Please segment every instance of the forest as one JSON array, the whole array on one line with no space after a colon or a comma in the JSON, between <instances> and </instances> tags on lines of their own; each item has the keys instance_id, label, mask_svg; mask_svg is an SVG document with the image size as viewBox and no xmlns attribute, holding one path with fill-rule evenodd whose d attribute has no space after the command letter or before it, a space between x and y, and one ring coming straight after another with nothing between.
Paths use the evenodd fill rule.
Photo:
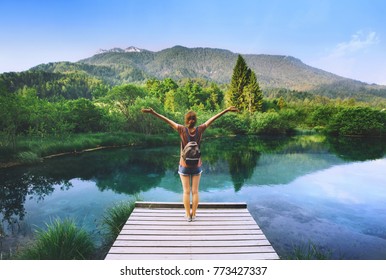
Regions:
<instances>
[{"instance_id":1,"label":"forest","mask_svg":"<svg viewBox=\"0 0 386 280\"><path fill-rule=\"evenodd\" d=\"M143 83L134 83L111 85L78 71L67 73L49 73L37 70L18 73L5 73L0 76L0 163L16 161L27 162L39 160L43 157L53 154L105 146L126 145L152 145L159 140L168 143L178 141L169 127L163 124L157 119L142 113L140 109L149 107L182 124L184 115L189 109L198 112L198 122L204 121L227 106L234 105L239 109L239 113L226 115L215 122L210 135L221 134L245 134L277 136L290 135L301 132L312 132L325 133L334 137L348 136L363 137L386 137L386 117L385 102L374 103L359 101L353 98L340 99L283 89L262 90L254 72L248 66L242 56L238 56L230 84L218 84L209 80L186 78L178 81L168 78L162 80L153 78Z\"/></svg>"}]
</instances>

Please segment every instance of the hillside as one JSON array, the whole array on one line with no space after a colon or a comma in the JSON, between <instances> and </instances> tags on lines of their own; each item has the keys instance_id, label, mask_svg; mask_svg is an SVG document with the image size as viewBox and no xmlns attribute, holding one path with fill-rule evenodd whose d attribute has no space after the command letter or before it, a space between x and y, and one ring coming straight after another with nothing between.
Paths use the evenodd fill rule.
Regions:
<instances>
[{"instance_id":1,"label":"hillside","mask_svg":"<svg viewBox=\"0 0 386 280\"><path fill-rule=\"evenodd\" d=\"M176 46L156 52L131 47L126 49L115 48L110 50L102 50L94 56L79 61L75 63L63 62L44 64L35 67L30 70L41 70L47 72L57 72L61 73L79 71L112 85L130 82L142 82L150 78L164 79L168 77L177 80L184 78L201 78L223 84L229 83L238 54L223 49L203 48L188 48L180 46ZM386 86L372 85L346 78L306 65L298 59L290 56L249 54L243 55L249 67L255 71L260 85L264 90L281 88L298 91L307 91L330 97L353 97L366 100L366 96L374 96L386 98Z\"/></svg>"}]
</instances>

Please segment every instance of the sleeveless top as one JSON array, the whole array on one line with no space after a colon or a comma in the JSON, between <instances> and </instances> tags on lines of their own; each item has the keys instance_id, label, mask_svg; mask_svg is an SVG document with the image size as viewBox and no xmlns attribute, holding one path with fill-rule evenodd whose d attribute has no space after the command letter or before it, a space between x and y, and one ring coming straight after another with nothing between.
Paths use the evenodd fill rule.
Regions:
<instances>
[{"instance_id":1,"label":"sleeveless top","mask_svg":"<svg viewBox=\"0 0 386 280\"><path fill-rule=\"evenodd\" d=\"M178 125L178 132L181 139L181 149L180 153L181 155L182 150L188 142L188 138L186 134L185 126L181 125ZM202 124L195 128L195 132L192 134L189 133L191 139L194 139L194 137L197 130L197 135L196 142L197 142L199 146L202 138L202 135L205 130L207 126L204 124ZM180 155L180 158L179 165L180 165L184 167L188 167L182 157ZM197 166L198 167L200 167L202 164L201 157Z\"/></svg>"}]
</instances>

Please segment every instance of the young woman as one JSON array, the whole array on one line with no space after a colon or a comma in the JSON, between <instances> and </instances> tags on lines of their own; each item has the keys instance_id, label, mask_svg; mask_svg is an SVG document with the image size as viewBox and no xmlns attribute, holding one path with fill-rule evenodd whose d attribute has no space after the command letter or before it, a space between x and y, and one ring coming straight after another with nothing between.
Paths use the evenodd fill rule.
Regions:
<instances>
[{"instance_id":1,"label":"young woman","mask_svg":"<svg viewBox=\"0 0 386 280\"><path fill-rule=\"evenodd\" d=\"M199 196L198 192L202 169L202 164L201 157L198 161L198 163L193 166L189 166L181 156L180 159L178 172L180 176L183 188L183 203L185 210L185 217L187 221L194 221L196 217L196 213L199 201ZM156 112L152 109L142 109L142 113L149 113L164 121L180 134L181 142L181 153L186 144L193 139L200 145L202 135L206 128L210 126L216 119L228 112L235 112L239 111L235 107L231 106L207 120L206 122L196 127L197 117L195 111L189 111L185 116L185 126L178 124L162 115ZM192 209L190 206L190 193L192 193Z\"/></svg>"}]
</instances>

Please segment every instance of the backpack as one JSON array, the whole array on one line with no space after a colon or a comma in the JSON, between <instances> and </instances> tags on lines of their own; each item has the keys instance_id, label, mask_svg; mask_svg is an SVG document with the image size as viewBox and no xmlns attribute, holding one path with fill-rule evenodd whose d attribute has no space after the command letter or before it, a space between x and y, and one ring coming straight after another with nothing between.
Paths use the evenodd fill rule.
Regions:
<instances>
[{"instance_id":1,"label":"backpack","mask_svg":"<svg viewBox=\"0 0 386 280\"><path fill-rule=\"evenodd\" d=\"M188 142L182 150L182 151L181 155L185 162L188 166L196 166L198 165L201 154L199 146L197 142L198 127L197 130L196 128L194 139L192 140L189 134L188 129L189 128L185 128L185 129L187 136Z\"/></svg>"}]
</instances>

